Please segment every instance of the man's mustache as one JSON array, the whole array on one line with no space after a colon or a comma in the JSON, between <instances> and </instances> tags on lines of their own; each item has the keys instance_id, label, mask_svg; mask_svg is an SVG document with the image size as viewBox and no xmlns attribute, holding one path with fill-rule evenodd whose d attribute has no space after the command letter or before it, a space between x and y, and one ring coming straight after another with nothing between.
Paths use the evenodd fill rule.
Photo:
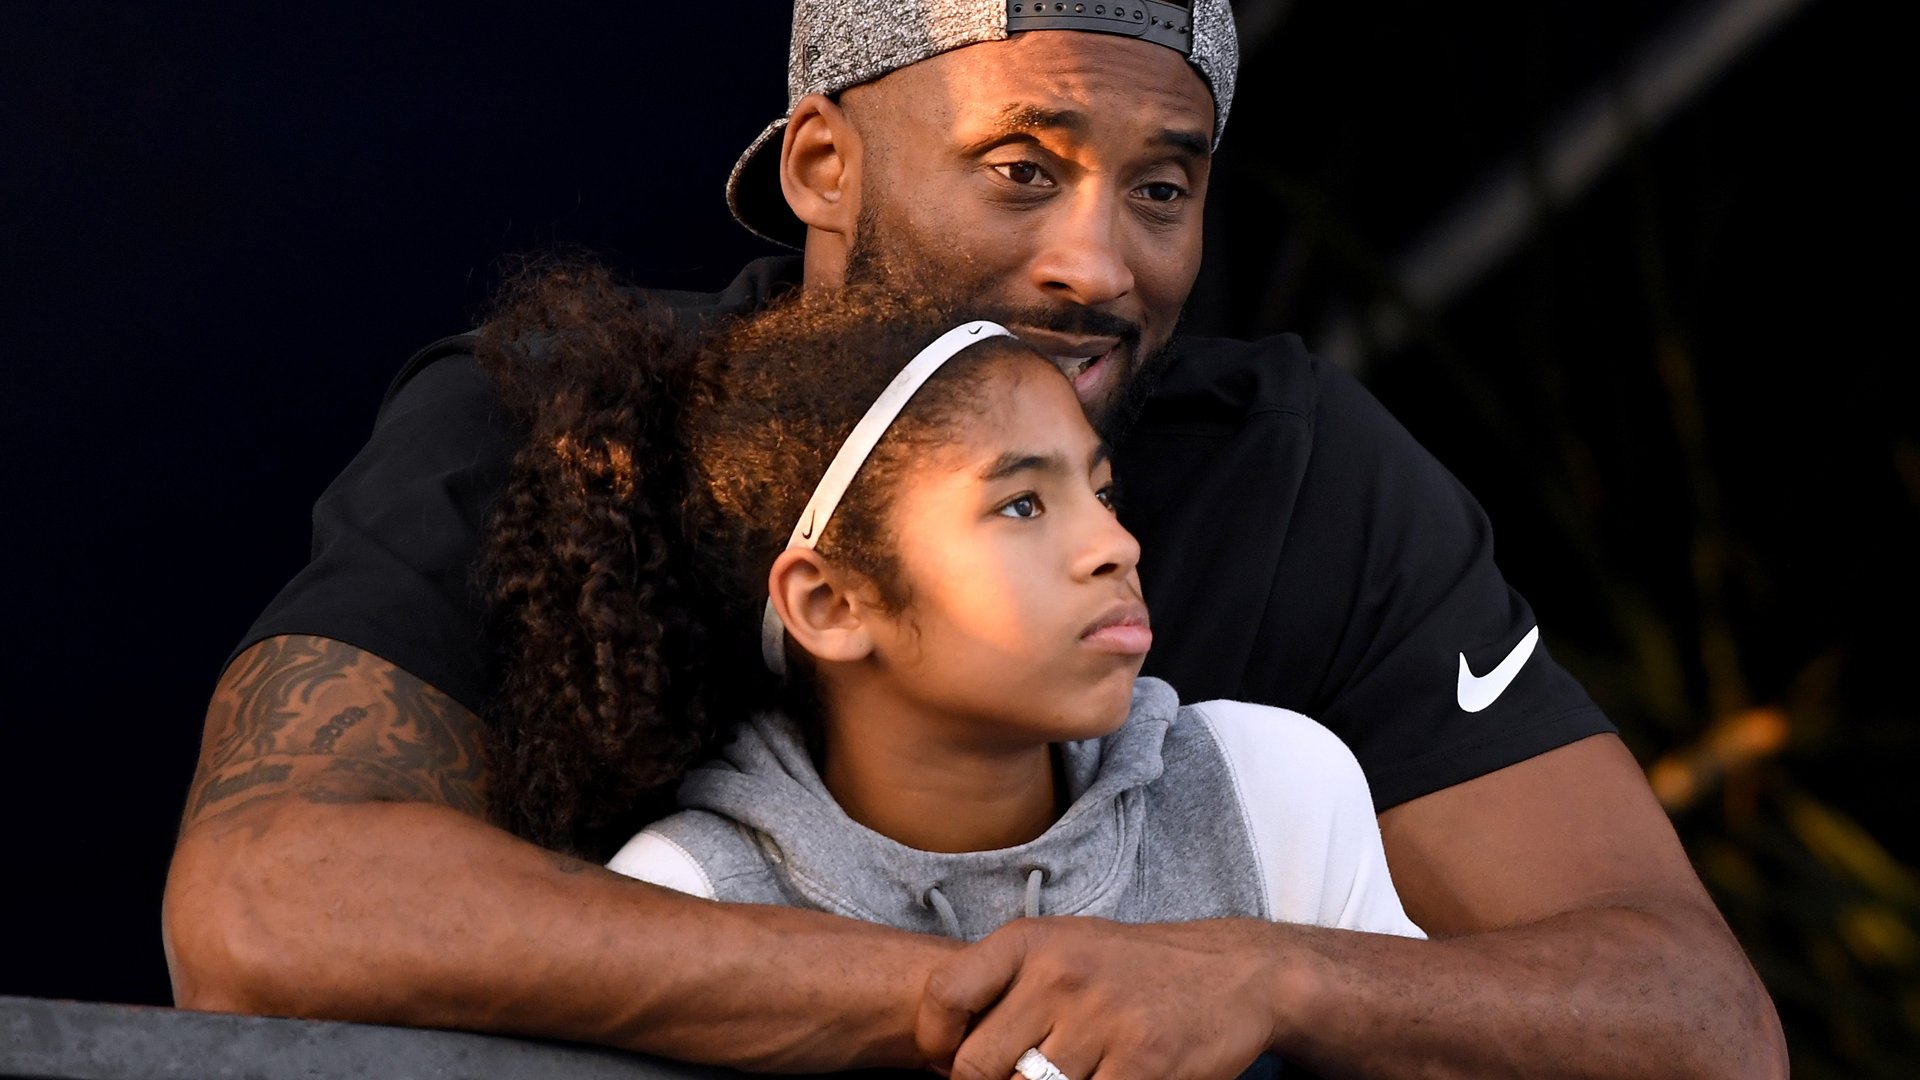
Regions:
<instances>
[{"instance_id":1,"label":"man's mustache","mask_svg":"<svg viewBox=\"0 0 1920 1080\"><path fill-rule=\"evenodd\" d=\"M1143 333L1137 323L1120 316L1083 305L1046 305L996 306L989 315L993 320L1009 327L1033 329L1065 334L1095 337L1118 337L1126 353L1136 354Z\"/></svg>"}]
</instances>

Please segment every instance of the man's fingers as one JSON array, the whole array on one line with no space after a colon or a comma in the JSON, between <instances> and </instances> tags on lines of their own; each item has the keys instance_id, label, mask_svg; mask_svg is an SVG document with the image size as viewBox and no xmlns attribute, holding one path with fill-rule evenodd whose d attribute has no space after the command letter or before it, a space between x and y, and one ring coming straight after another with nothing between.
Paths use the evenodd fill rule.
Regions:
<instances>
[{"instance_id":1,"label":"man's fingers","mask_svg":"<svg viewBox=\"0 0 1920 1080\"><path fill-rule=\"evenodd\" d=\"M944 1070L960 1046L974 1017L997 1001L1004 994L1018 972L1025 955L1024 934L1002 930L952 955L934 968L928 978L917 1015L915 1033L917 1047L926 1061ZM991 1080L1003 1080L1005 1073Z\"/></svg>"},{"instance_id":2,"label":"man's fingers","mask_svg":"<svg viewBox=\"0 0 1920 1080\"><path fill-rule=\"evenodd\" d=\"M1065 1061L1053 1056L1054 1052L1064 1053L1060 1040L1049 1041L1050 1010L1037 1007L1046 1003L1028 1002L1032 1007L1021 1006L1022 995L1016 994L995 1004L964 1038L953 1058L950 1080L1022 1080L1015 1072L1016 1063L1028 1049L1038 1048L1071 1080L1077 1080L1074 1073L1067 1072L1068 1064L1080 1061L1078 1057Z\"/></svg>"},{"instance_id":3,"label":"man's fingers","mask_svg":"<svg viewBox=\"0 0 1920 1080\"><path fill-rule=\"evenodd\" d=\"M1086 1036L1075 1038L1072 1033L1055 1028L1036 1047L1044 1057L1055 1066L1066 1080L1091 1080L1100 1061L1100 1048Z\"/></svg>"}]
</instances>

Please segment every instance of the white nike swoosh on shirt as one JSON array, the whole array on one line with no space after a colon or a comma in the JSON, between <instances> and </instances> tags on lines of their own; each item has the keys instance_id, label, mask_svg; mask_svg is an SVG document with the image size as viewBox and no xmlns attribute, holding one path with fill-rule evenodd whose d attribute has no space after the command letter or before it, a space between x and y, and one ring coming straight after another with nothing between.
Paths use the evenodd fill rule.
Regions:
<instances>
[{"instance_id":1,"label":"white nike swoosh on shirt","mask_svg":"<svg viewBox=\"0 0 1920 1080\"><path fill-rule=\"evenodd\" d=\"M1484 676L1474 676L1464 653L1460 654L1456 696L1459 707L1469 713L1479 712L1491 705L1510 685L1532 654L1539 637L1539 630L1537 626L1528 632L1503 660Z\"/></svg>"}]
</instances>

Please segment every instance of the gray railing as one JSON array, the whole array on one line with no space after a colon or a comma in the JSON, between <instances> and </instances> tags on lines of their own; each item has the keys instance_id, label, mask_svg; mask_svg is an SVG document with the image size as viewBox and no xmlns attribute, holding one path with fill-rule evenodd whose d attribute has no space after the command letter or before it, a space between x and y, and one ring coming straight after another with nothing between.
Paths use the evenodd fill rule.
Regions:
<instances>
[{"instance_id":1,"label":"gray railing","mask_svg":"<svg viewBox=\"0 0 1920 1080\"><path fill-rule=\"evenodd\" d=\"M195 1012L159 1007L0 996L0 1078L55 1080L315 1080L322 1078L413 1078L501 1080L735 1080L744 1075L728 1070L686 1065L598 1047L459 1032Z\"/></svg>"}]
</instances>

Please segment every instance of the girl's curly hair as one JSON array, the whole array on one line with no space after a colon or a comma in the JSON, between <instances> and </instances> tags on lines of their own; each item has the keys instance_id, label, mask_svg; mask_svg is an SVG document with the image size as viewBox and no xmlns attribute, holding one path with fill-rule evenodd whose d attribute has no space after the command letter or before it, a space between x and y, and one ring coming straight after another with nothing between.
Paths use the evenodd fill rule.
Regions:
<instances>
[{"instance_id":1,"label":"girl's curly hair","mask_svg":"<svg viewBox=\"0 0 1920 1080\"><path fill-rule=\"evenodd\" d=\"M476 355L524 438L484 534L478 570L502 684L487 711L494 817L517 835L557 850L603 859L643 824L670 809L673 789L690 764L711 752L733 722L777 705L808 721L814 709L806 657L794 656L795 677L783 684L764 672L757 632L769 568L832 456L877 395L917 350L960 319L957 313L903 291L870 285L792 294L760 312L689 330L590 263L537 267L510 284L481 330ZM866 575L889 606L909 599L883 527L891 493L905 464L944 441L974 405L993 361L1026 349L1004 336L970 347L925 384L857 475L818 547L821 554Z\"/></svg>"}]
</instances>

